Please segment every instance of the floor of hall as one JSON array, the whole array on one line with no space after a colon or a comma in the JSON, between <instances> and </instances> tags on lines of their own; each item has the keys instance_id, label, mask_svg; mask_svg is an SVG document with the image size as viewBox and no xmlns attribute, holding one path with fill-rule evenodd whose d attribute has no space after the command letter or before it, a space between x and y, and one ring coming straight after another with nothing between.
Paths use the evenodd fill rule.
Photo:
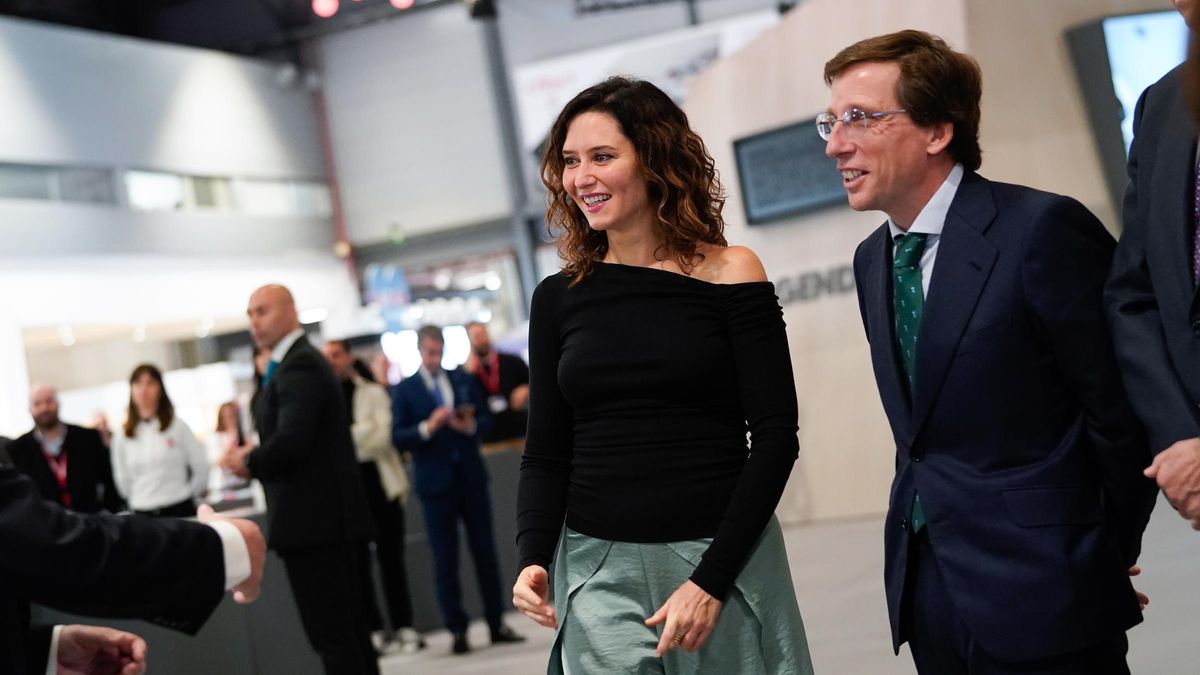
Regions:
<instances>
[{"instance_id":1,"label":"floor of hall","mask_svg":"<svg viewBox=\"0 0 1200 675\"><path fill-rule=\"evenodd\" d=\"M873 518L784 528L787 549L816 672L820 675L908 675L915 672L906 650L894 657L890 648L882 584L882 519ZM1146 533L1140 564L1144 571L1135 584L1152 599L1143 623L1130 631L1130 666L1133 673L1170 674L1195 672L1200 651L1200 559L1200 533L1195 532L1161 499ZM450 655L450 636L443 631L425 635L429 647L414 655L393 654L381 660L382 675L528 675L544 671L553 633L514 613L506 617L509 624L530 639L518 645L487 646L487 628L476 621L468 635L474 649L467 656Z\"/></svg>"}]
</instances>

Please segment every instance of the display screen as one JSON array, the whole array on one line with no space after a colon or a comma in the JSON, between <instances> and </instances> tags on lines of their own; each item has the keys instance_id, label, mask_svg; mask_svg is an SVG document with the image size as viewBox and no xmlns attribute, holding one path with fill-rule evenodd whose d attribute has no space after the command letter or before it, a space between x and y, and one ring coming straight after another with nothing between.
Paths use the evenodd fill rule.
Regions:
<instances>
[{"instance_id":1,"label":"display screen","mask_svg":"<svg viewBox=\"0 0 1200 675\"><path fill-rule=\"evenodd\" d=\"M754 225L791 216L832 205L845 203L847 198L835 161L824 155L826 143L820 137L811 118L788 126L764 132L735 141L734 147L743 199L748 223Z\"/></svg>"},{"instance_id":2,"label":"display screen","mask_svg":"<svg viewBox=\"0 0 1200 675\"><path fill-rule=\"evenodd\" d=\"M1114 92L1122 108L1121 130L1127 154L1133 135L1133 116L1137 100L1143 91L1186 58L1188 30L1180 14L1174 11L1159 12L1104 18L1102 25Z\"/></svg>"}]
</instances>

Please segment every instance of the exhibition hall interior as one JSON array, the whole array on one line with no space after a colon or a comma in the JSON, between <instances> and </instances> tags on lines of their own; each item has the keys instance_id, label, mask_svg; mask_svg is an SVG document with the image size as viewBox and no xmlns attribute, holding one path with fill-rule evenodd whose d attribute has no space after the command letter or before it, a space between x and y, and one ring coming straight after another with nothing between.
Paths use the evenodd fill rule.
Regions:
<instances>
[{"instance_id":1,"label":"exhibition hall interior","mask_svg":"<svg viewBox=\"0 0 1200 675\"><path fill-rule=\"evenodd\" d=\"M1118 240L1132 211L1125 206L1141 93L1189 57L1189 25L1168 0L445 0L0 0L0 298L0 436L12 439L6 460L35 480L19 448L28 439L34 461L58 471L62 509L74 508L65 476L84 467L48 447L56 428L101 438L108 511L126 519L166 517L177 499L262 526L268 545L259 600L243 605L226 593L194 635L114 605L28 597L33 625L110 625L146 640L148 673L262 675L332 672L298 592L300 558L270 511L291 508L264 461L278 422L303 426L302 441L325 453L314 417L335 409L352 431L359 464L377 536L355 543L355 570L378 671L387 675L559 672L563 636L514 609L512 588L524 568L526 429L531 454L549 380L570 398L655 376L642 354L537 354L536 289L561 275L560 230L547 217L546 152L562 146L553 123L576 94L615 75L649 81L679 106L706 148L723 189L724 240L755 252L780 307L794 387L798 454L775 508L814 673L854 675L918 673L908 644L894 648L885 568L889 502L925 436L896 432L880 362L858 247L893 216L876 206L860 208L835 144L888 126L899 111L872 110L856 121L832 105L826 62L859 40L909 29L931 33L976 61L982 74L979 176L1073 198ZM1192 673L1200 656L1200 536L1161 493L1141 539L1133 587L1150 599L1127 639L1129 673ZM423 457L441 422L441 373L449 373L450 421L481 470L453 506L433 493ZM283 347L305 341L341 386L304 413L263 418L295 396ZM381 396L383 454L371 459L362 445L367 389ZM1012 392L984 376L973 384L1010 425L1022 424ZM144 454L150 446L180 466L184 491L169 499ZM937 491L919 483L929 505L932 550L959 531L938 518ZM279 299L279 285L288 291L280 310L295 318L273 340L259 301ZM678 373L699 390L727 375L723 363ZM310 486L315 506L343 488L331 469ZM1078 434L1105 435L1089 416L1121 415L1115 406L1081 410ZM420 383L434 413L412 411L405 398ZM429 326L440 330L441 357L428 363ZM495 355L509 355L524 379L512 381ZM580 362L641 364L607 374ZM569 367L596 374L596 381L568 383ZM1029 531L1082 526L1068 518L1061 524L1021 524ZM937 442L949 444L970 425L951 424ZM627 320L639 318L646 292L632 296ZM1000 427L991 439L999 448L1020 434ZM158 412L147 414L140 395L152 387ZM22 519L0 500L0 522ZM606 349L640 349L642 342L619 340ZM813 123L828 112L829 141ZM971 517L1009 520L1003 508ZM497 578L504 615L494 613ZM1003 252L991 274L1007 273ZM1119 506L1105 495L1096 512ZM1181 374L1170 387L1193 387Z\"/></svg>"}]
</instances>

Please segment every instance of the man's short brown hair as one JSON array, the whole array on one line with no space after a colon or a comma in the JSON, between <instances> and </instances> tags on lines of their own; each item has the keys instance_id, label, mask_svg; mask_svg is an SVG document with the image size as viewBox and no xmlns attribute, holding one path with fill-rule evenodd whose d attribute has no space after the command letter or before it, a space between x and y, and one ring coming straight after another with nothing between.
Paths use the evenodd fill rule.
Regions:
<instances>
[{"instance_id":1,"label":"man's short brown hair","mask_svg":"<svg viewBox=\"0 0 1200 675\"><path fill-rule=\"evenodd\" d=\"M900 73L895 94L898 102L916 124L923 126L948 122L953 125L953 137L948 147L951 156L969 171L976 171L981 165L981 149L978 141L980 120L981 72L978 63L970 56L953 50L939 37L922 31L905 30L863 40L843 49L824 65L824 80L828 84L853 66L870 62L894 62L899 65Z\"/></svg>"},{"instance_id":2,"label":"man's short brown hair","mask_svg":"<svg viewBox=\"0 0 1200 675\"><path fill-rule=\"evenodd\" d=\"M444 339L442 331L440 327L433 325L423 325L417 330L418 341L418 345L423 341L428 339L444 345Z\"/></svg>"}]
</instances>

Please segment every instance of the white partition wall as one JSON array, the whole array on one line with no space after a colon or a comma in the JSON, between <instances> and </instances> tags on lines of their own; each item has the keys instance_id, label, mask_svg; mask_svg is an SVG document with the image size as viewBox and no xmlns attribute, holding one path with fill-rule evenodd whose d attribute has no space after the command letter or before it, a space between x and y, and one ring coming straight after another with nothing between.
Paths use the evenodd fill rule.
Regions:
<instances>
[{"instance_id":1,"label":"white partition wall","mask_svg":"<svg viewBox=\"0 0 1200 675\"><path fill-rule=\"evenodd\" d=\"M800 405L801 457L779 509L780 518L789 522L881 512L885 508L894 465L894 447L877 393L852 285L832 283L827 293L793 292L819 275L826 279L841 279L858 243L885 219L880 213L856 213L842 206L760 226L747 227L733 152L733 141L769 129L808 120L827 106L829 92L822 79L823 64L839 50L860 39L910 27L930 31L977 58L983 70L982 174L992 179L1023 183L1077 197L1115 231L1117 214L1107 195L1063 35L1067 28L1106 14L1169 8L1168 3L1155 0L1010 0L1002 3L986 0L868 0L850 5L836 0L809 0L787 14L780 24L736 55L717 63L693 81L686 101L689 117L712 151L729 193L725 211L730 243L749 245L761 255L770 276L782 293Z\"/></svg>"}]
</instances>

